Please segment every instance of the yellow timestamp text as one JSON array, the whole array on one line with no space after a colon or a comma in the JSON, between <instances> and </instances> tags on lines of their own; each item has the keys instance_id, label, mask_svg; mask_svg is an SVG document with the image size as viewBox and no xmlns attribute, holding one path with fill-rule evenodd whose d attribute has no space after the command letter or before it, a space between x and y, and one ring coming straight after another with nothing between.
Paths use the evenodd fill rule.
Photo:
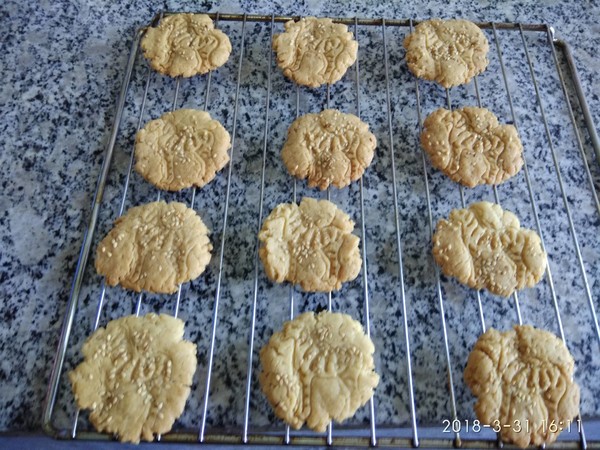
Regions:
<instances>
[{"instance_id":1,"label":"yellow timestamp text","mask_svg":"<svg viewBox=\"0 0 600 450\"><path fill-rule=\"evenodd\" d=\"M472 420L466 419L462 420L456 419L443 419L442 425L444 433L477 433L484 429L489 429L497 433L510 430L516 433L527 433L538 430L544 433L555 433L576 431L581 433L581 422L579 418L570 420L541 420L540 423L534 424L527 419L523 420L514 420L508 423L503 423L499 420L495 420L490 424L485 424L476 419Z\"/></svg>"}]
</instances>

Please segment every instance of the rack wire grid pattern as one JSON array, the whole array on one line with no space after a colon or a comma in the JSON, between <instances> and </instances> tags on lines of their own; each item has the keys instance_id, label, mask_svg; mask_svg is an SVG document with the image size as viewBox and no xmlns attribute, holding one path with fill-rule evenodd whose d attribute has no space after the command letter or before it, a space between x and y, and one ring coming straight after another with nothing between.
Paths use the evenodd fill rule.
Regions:
<instances>
[{"instance_id":1,"label":"rack wire grid pattern","mask_svg":"<svg viewBox=\"0 0 600 450\"><path fill-rule=\"evenodd\" d=\"M416 23L411 20L334 19L349 25L359 43L358 60L339 83L318 89L301 88L285 79L272 60L271 40L292 17L210 14L232 41L233 51L228 63L214 72L189 79L171 79L152 72L137 48L145 29L139 30L133 41L111 133L79 259L47 395L43 421L45 432L62 439L110 439L96 432L74 403L66 375L81 359L80 348L88 334L110 320L130 313L167 312L186 320L186 338L198 344L199 365L184 413L171 432L157 440L182 442L364 446L491 447L503 445L491 428L474 428L473 399L460 376L470 349L487 326L508 330L513 324L530 323L558 334L574 355L582 393L581 410L585 416L598 416L600 393L597 353L600 333L596 311L600 282L597 259L600 206L593 181L598 178L598 164L589 164L585 149L600 148L569 52L557 54L552 29L545 25L480 23L490 42L490 66L470 84L449 90L415 79L407 70L401 43ZM329 426L326 434L291 430L275 418L258 387L258 350L284 322L300 312L325 309L346 312L361 321L376 345L376 367L382 378L372 400L343 425ZM162 198L187 202L212 229L213 258L206 272L197 280L182 286L174 296L139 294L105 286L88 262L90 251L127 207ZM539 232L550 260L544 280L535 288L519 292L509 300L468 289L442 277L431 256L431 233L435 223L452 209L483 199L491 200L518 214L524 225ZM265 278L259 261L257 233L266 214L278 203L294 201L304 196L332 199L358 223L363 263L361 276L333 294L307 294L285 285L274 285ZM520 173L500 186L464 190L431 168L417 141L424 115L438 108L472 104L491 108L503 121L517 125L523 141L525 165ZM209 186L177 193L158 192L132 171L134 134L145 122L179 106L205 109L222 122L232 136L231 161ZM379 142L374 162L361 179L344 190L315 191L287 174L278 156L290 123L299 115L328 107L366 116ZM555 447L599 447L600 438L585 419L560 435ZM563 71L567 63L579 98L570 97ZM558 107L545 101L550 94L562 100ZM562 166L568 159L574 166L563 172ZM575 267L573 274L561 267Z\"/></svg>"}]
</instances>

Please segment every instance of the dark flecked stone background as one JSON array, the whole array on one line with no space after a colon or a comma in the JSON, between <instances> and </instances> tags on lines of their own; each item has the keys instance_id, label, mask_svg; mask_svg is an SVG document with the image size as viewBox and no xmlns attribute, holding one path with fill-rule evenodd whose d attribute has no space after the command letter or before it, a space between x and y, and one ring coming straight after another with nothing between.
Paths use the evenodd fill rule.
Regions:
<instances>
[{"instance_id":1,"label":"dark flecked stone background","mask_svg":"<svg viewBox=\"0 0 600 450\"><path fill-rule=\"evenodd\" d=\"M134 31L161 9L348 17L445 18L462 17L477 21L547 23L556 27L558 36L570 42L595 123L600 123L600 62L596 51L600 47L599 2L501 2L464 0L451 3L362 2L276 2L260 8L252 2L138 1L134 9L129 2L43 1L31 5L8 0L0 6L0 22L3 31L0 69L1 192L0 197L0 430L37 430L40 426L44 395L95 186L115 112L114 107ZM246 52L241 86L225 262L208 425L240 427L243 416L248 337L254 282L254 250L264 133L264 115L269 39L267 25L249 23L246 32ZM418 419L424 423L439 423L450 416L446 380L446 370L430 245L421 156L418 149L414 78L406 71L401 44L406 29L387 29L392 116L405 287ZM382 379L375 398L378 422L405 426L410 417L403 324L391 181L390 141L387 121L382 39L379 28L359 28L361 75L361 114L377 136L380 146L372 168L365 175L367 242L372 335L377 347L376 363ZM600 417L600 357L563 205L518 32L500 32L518 124L523 139L567 339L578 366L576 377L582 388L582 412L586 416ZM553 141L556 148L596 308L600 308L600 226L549 49L539 34L526 33ZM213 231L215 255L204 278L185 286L180 315L189 323L186 336L199 344L199 365L194 388L180 426L195 427L200 421L218 263L226 171L198 195L195 206ZM459 417L472 417L472 399L460 376L469 351L481 330L475 294L451 280L442 280ZM279 202L291 200L291 182L277 156L295 112L295 89L274 67L267 153L265 215ZM119 139L98 230L103 234L118 211L118 200L138 117L146 66L138 58ZM240 38L240 24L223 23L234 47L231 61L213 76L209 109L231 132ZM258 349L288 315L288 287L271 285L259 270L256 345ZM524 322L558 332L547 279L536 288L524 291L519 297ZM483 103L506 121L511 121L497 55L492 45L489 69L478 79ZM78 361L80 344L89 331L99 287L97 278L88 270L66 367ZM526 227L535 227L524 172L498 189L503 206L516 212ZM434 221L461 205L457 187L428 167ZM171 105L175 82L154 74L144 118L157 117ZM487 325L505 329L516 322L514 303L482 294ZM361 277L334 295L334 307L364 321ZM355 77L354 68L331 90L332 106L356 113ZM204 108L205 77L182 81L178 106ZM132 296L109 288L103 322L131 310ZM275 421L258 389L254 389L250 404L252 426L267 425ZM361 226L357 184L331 195ZM444 92L431 84L420 82L423 115L445 104ZM324 106L325 90L301 90L300 112L317 111ZM156 193L134 175L128 205L152 199ZM476 101L472 84L451 90L453 105L472 104ZM297 295L296 313L325 305L325 296ZM172 297L145 300L143 311L172 311ZM59 396L58 421L72 416L71 397L67 394ZM465 190L466 201L494 200L490 189ZM600 171L584 131L585 148L597 188ZM369 420L368 408L362 408L350 424L361 425ZM298 182L299 195L323 196ZM166 197L189 202L189 192Z\"/></svg>"}]
</instances>

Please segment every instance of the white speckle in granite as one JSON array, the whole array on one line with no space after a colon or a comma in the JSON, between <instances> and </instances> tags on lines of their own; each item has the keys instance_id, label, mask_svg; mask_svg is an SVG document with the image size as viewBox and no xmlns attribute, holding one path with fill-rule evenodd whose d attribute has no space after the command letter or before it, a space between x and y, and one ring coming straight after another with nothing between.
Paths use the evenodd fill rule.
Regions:
<instances>
[{"instance_id":1,"label":"white speckle in granite","mask_svg":"<svg viewBox=\"0 0 600 450\"><path fill-rule=\"evenodd\" d=\"M34 265L38 264L46 258L48 252L50 237L44 226L48 216L44 217L29 209L28 205L20 204L8 210L9 216L9 225L12 235L15 253L20 263L24 265ZM18 230L27 230L27 232L18 232Z\"/></svg>"}]
</instances>

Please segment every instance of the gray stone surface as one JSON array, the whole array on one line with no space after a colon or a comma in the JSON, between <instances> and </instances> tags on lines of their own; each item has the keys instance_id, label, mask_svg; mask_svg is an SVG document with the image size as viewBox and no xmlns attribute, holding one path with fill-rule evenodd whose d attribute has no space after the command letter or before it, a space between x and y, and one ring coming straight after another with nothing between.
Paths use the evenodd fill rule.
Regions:
<instances>
[{"instance_id":1,"label":"gray stone surface","mask_svg":"<svg viewBox=\"0 0 600 450\"><path fill-rule=\"evenodd\" d=\"M146 24L165 3L144 0L131 7L128 2L5 2L0 8L0 22L5 30L0 58L0 129L3 145L0 154L0 299L0 430L39 430L45 391L94 190L115 112L115 105L130 46L137 27ZM269 24L247 23L221 291L207 424L239 432L244 420L245 388L255 269L254 258L264 137L269 50ZM439 426L452 417L434 265L430 253L429 221L418 132L415 81L406 68L402 43L407 27L388 27L386 32L389 67L391 117L405 295L418 422ZM361 116L371 127L379 142L374 162L364 177L366 239L371 329L381 381L374 397L378 425L409 426L409 396L391 170L391 143L386 104L386 84L381 27L360 26L358 30ZM600 417L599 340L595 333L550 150L519 33L513 30L497 31L546 246L566 338L577 364L576 378L582 389L582 415ZM548 23L571 45L595 123L600 123L599 75L600 7L597 2L501 2L461 0L448 5L438 0L422 4L353 2L273 2L267 7L248 2L166 2L166 9L346 17L399 18L461 17L478 21ZM578 237L594 304L600 309L600 223L545 34L524 32ZM214 257L205 275L183 288L180 315L187 323L187 336L199 345L199 365L189 403L177 427L196 428L201 419L219 263L227 169L196 195L195 207L213 232ZM458 418L473 419L473 399L462 381L462 369L481 328L475 292L442 277L442 287ZM292 182L278 156L295 113L296 89L273 64L265 181L264 213L292 197ZM137 58L94 242L99 240L117 214L140 109L147 67L142 57ZM213 74L207 110L232 131L241 24L223 21L218 25L232 38L233 52L229 62ZM257 350L289 315L289 287L272 285L265 277L259 262L255 346ZM66 362L67 370L80 360L79 348L92 326L102 280L87 270ZM492 31L485 31L491 43L490 66L478 79L481 102L506 122L512 120ZM559 333L548 278L537 287L518 294L523 321ZM524 226L536 228L524 171L497 189L502 206L518 214ZM458 187L426 164L434 222L462 204ZM157 117L172 106L176 81L152 73L143 121ZM506 329L517 322L515 302L481 293L486 325ZM365 321L362 277L333 294L333 308ZM278 424L256 385L257 354L255 350L250 405L250 428ZM355 66L331 90L331 106L356 114ZM204 108L206 76L181 81L177 106ZM108 288L101 323L132 311L135 295ZM360 235L361 215L357 183L344 190L331 190L331 198L354 218ZM422 115L446 104L445 91L429 82L418 82ZM326 106L326 89L300 89L300 113L315 112ZM157 192L134 173L125 207L154 199ZM74 414L72 400L63 375L55 423L64 426ZM296 313L326 306L326 296L295 293ZM153 296L143 299L142 311L173 311L175 298ZM473 83L450 91L454 106L477 104ZM465 202L495 199L489 187L465 190ZM581 135L597 188L600 172L585 131ZM359 426L368 424L370 411L365 406L348 423ZM326 195L298 182L298 197ZM191 191L162 197L190 202Z\"/></svg>"}]
</instances>

